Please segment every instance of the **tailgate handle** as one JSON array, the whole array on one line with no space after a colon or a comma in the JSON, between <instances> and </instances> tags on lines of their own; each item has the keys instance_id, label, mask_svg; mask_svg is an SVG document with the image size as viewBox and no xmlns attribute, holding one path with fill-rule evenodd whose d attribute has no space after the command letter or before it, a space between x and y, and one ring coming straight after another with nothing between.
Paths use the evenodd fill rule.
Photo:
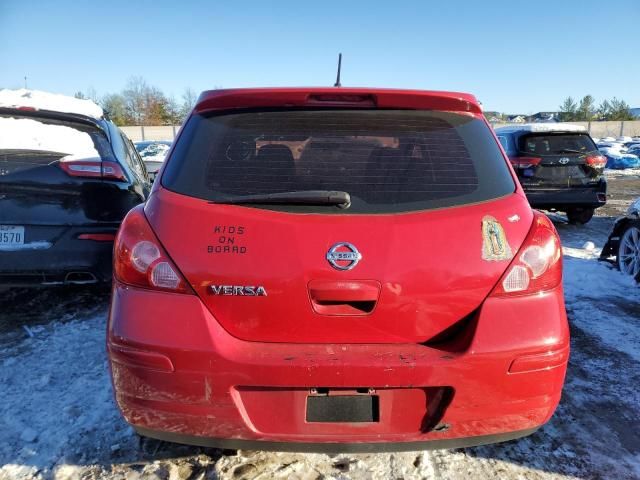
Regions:
<instances>
[{"instance_id":1,"label":"tailgate handle","mask_svg":"<svg viewBox=\"0 0 640 480\"><path fill-rule=\"evenodd\" d=\"M342 281L330 280L313 280L308 284L309 293L313 309L317 313L325 315L365 315L371 313L374 309L380 294L380 282L373 280L346 280Z\"/></svg>"}]
</instances>

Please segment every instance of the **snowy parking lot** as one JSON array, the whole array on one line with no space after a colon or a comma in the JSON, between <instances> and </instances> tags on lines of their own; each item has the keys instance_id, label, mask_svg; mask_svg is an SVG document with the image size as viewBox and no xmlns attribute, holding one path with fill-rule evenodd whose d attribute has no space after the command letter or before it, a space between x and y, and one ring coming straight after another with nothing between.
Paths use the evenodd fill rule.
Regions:
<instances>
[{"instance_id":1,"label":"snowy parking lot","mask_svg":"<svg viewBox=\"0 0 640 480\"><path fill-rule=\"evenodd\" d=\"M639 193L640 175L636 174L610 176L610 203L586 226L568 225L562 215L551 215L562 237L565 263L565 291L572 336L572 352L562 401L552 420L536 433L518 441L476 448L388 454L304 454L202 449L152 441L139 442L120 416L113 402L105 351L105 329L109 292L85 288L42 290L5 290L0 292L0 480L22 478L90 479L95 478L157 479L264 478L411 478L458 479L497 478L530 479L585 478L640 479L640 288L608 264L596 260L614 220Z\"/></svg>"}]
</instances>

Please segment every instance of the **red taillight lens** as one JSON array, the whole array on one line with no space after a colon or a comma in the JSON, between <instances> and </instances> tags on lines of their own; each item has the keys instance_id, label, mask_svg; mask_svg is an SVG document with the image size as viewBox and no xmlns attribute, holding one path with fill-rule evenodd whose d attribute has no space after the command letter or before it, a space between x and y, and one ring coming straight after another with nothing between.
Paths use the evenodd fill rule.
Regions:
<instances>
[{"instance_id":1,"label":"red taillight lens","mask_svg":"<svg viewBox=\"0 0 640 480\"><path fill-rule=\"evenodd\" d=\"M562 268L560 240L553 224L544 214L534 211L534 218L532 227L520 250L492 293L493 296L530 295L558 287L562 280Z\"/></svg>"},{"instance_id":2,"label":"red taillight lens","mask_svg":"<svg viewBox=\"0 0 640 480\"><path fill-rule=\"evenodd\" d=\"M115 234L101 233L84 233L78 235L77 238L81 240L87 240L103 242L113 242L115 238Z\"/></svg>"},{"instance_id":3,"label":"red taillight lens","mask_svg":"<svg viewBox=\"0 0 640 480\"><path fill-rule=\"evenodd\" d=\"M522 168L528 168L532 166L536 166L540 164L543 158L535 157L510 157L511 164L515 166Z\"/></svg>"},{"instance_id":4,"label":"red taillight lens","mask_svg":"<svg viewBox=\"0 0 640 480\"><path fill-rule=\"evenodd\" d=\"M146 219L142 204L129 212L125 218L116 237L114 251L114 275L120 282L145 288L192 294L192 290L180 272L170 259L156 237Z\"/></svg>"},{"instance_id":5,"label":"red taillight lens","mask_svg":"<svg viewBox=\"0 0 640 480\"><path fill-rule=\"evenodd\" d=\"M607 160L605 156L601 155L594 155L592 156L588 156L585 161L586 164L592 167L597 168L603 168L606 166Z\"/></svg>"},{"instance_id":6,"label":"red taillight lens","mask_svg":"<svg viewBox=\"0 0 640 480\"><path fill-rule=\"evenodd\" d=\"M99 178L126 181L126 175L118 163L109 161L103 161L99 159L89 159L87 160L74 160L60 161L59 166L69 175L74 177L93 178Z\"/></svg>"}]
</instances>

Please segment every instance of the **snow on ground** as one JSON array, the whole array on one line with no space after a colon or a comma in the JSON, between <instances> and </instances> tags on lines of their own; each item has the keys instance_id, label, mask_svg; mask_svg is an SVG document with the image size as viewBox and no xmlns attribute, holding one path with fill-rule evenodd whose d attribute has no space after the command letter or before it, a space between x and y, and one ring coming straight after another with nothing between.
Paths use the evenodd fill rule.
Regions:
<instances>
[{"instance_id":1,"label":"snow on ground","mask_svg":"<svg viewBox=\"0 0 640 480\"><path fill-rule=\"evenodd\" d=\"M613 221L612 217L595 217L587 226L568 225L561 215L551 215L564 241L566 303L572 331L572 352L563 399L553 419L536 434L514 442L467 449L381 454L306 454L247 451L232 452L175 445L151 440L140 443L121 419L112 400L104 344L104 333L108 293L95 294L91 289L26 293L12 290L0 297L0 480L24 478L87 479L109 478L124 479L150 478L176 480L215 478L385 479L390 478L465 479L499 478L514 479L551 479L600 478L640 479L640 325L640 289L597 257ZM29 331L20 328L28 322Z\"/></svg>"},{"instance_id":2,"label":"snow on ground","mask_svg":"<svg viewBox=\"0 0 640 480\"><path fill-rule=\"evenodd\" d=\"M605 169L605 175L608 179L609 177L626 176L640 176L640 168L630 168L626 169L618 170L609 169Z\"/></svg>"},{"instance_id":3,"label":"snow on ground","mask_svg":"<svg viewBox=\"0 0 640 480\"><path fill-rule=\"evenodd\" d=\"M2 134L0 138L0 149L39 150L72 154L82 157L100 157L89 134L68 126L48 124L35 120L23 118L0 117L0 130Z\"/></svg>"},{"instance_id":4,"label":"snow on ground","mask_svg":"<svg viewBox=\"0 0 640 480\"><path fill-rule=\"evenodd\" d=\"M0 89L0 107L7 107L11 108L22 107L29 107L41 110L48 110L61 112L81 114L95 118L99 118L103 117L103 109L90 100L78 99L73 97L36 90L22 89L13 90L7 89Z\"/></svg>"}]
</instances>

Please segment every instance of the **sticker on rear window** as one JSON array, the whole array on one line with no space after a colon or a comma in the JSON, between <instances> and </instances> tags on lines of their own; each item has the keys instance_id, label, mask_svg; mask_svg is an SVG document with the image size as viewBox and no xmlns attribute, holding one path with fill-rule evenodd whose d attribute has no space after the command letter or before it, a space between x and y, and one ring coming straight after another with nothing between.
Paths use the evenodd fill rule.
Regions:
<instances>
[{"instance_id":1,"label":"sticker on rear window","mask_svg":"<svg viewBox=\"0 0 640 480\"><path fill-rule=\"evenodd\" d=\"M512 256L512 252L507 240L503 227L493 216L485 216L482 221L482 234L483 238L482 259L489 261L511 260Z\"/></svg>"}]
</instances>

